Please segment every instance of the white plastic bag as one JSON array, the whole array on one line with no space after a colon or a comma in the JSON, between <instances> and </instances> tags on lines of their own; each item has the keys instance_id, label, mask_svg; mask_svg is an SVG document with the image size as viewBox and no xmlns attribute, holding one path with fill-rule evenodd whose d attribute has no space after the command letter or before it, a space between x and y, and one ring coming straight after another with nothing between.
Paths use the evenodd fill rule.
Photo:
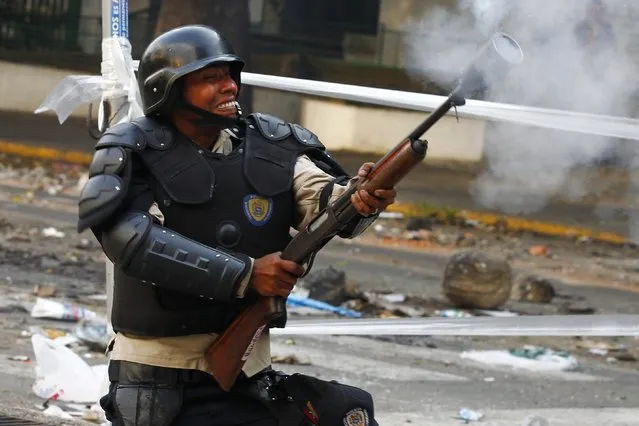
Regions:
<instances>
[{"instance_id":1,"label":"white plastic bag","mask_svg":"<svg viewBox=\"0 0 639 426\"><path fill-rule=\"evenodd\" d=\"M80 75L74 75L63 78L42 103L35 111L36 114L48 111L55 111L61 125L79 105L86 103L91 103L100 100L103 93L103 88L105 84L105 80L102 76Z\"/></svg>"},{"instance_id":2,"label":"white plastic bag","mask_svg":"<svg viewBox=\"0 0 639 426\"><path fill-rule=\"evenodd\" d=\"M32 341L36 363L36 379L32 389L36 395L42 398L76 403L95 404L106 393L105 382L105 377L107 373L107 365L90 366L83 359L61 343L47 338L39 334L33 334Z\"/></svg>"},{"instance_id":3,"label":"white plastic bag","mask_svg":"<svg viewBox=\"0 0 639 426\"><path fill-rule=\"evenodd\" d=\"M78 321L82 319L95 319L99 316L94 312L85 308L69 303L64 303L49 299L41 298L37 298L35 304L32 308L30 313L33 318L44 318L68 321Z\"/></svg>"},{"instance_id":4,"label":"white plastic bag","mask_svg":"<svg viewBox=\"0 0 639 426\"><path fill-rule=\"evenodd\" d=\"M540 355L533 359L517 356L507 351L497 350L489 350L483 351L472 350L460 353L461 358L473 360L481 363L498 366L504 366L538 372L549 372L572 371L578 367L578 361L572 356L564 356L550 351L547 353Z\"/></svg>"}]
</instances>

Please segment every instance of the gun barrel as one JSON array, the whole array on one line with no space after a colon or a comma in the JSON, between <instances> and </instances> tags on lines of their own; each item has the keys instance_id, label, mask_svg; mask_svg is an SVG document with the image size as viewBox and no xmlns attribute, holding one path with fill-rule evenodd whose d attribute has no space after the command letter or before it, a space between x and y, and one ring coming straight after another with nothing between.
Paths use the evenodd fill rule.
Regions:
<instances>
[{"instance_id":1,"label":"gun barrel","mask_svg":"<svg viewBox=\"0 0 639 426\"><path fill-rule=\"evenodd\" d=\"M459 81L458 92L464 97L468 97L475 93L484 91L489 89L491 82L498 82L502 80L513 65L519 64L523 61L524 55L520 46L514 38L502 32L497 32L480 48L473 58L466 66L461 73Z\"/></svg>"},{"instance_id":2,"label":"gun barrel","mask_svg":"<svg viewBox=\"0 0 639 426\"><path fill-rule=\"evenodd\" d=\"M407 138L385 157L379 160L361 185L362 188L369 192L379 189L392 189L398 183L419 163L425 158L427 150L427 142L416 139Z\"/></svg>"}]
</instances>

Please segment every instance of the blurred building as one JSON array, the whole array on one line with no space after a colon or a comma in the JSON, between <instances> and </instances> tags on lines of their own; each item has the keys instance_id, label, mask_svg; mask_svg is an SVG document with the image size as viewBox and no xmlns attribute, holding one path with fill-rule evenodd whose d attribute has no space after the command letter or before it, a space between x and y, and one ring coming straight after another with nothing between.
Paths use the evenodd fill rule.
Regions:
<instances>
[{"instance_id":1,"label":"blurred building","mask_svg":"<svg viewBox=\"0 0 639 426\"><path fill-rule=\"evenodd\" d=\"M252 50L258 57L258 65L267 68L275 62L281 63L294 57L296 65L293 72L297 76L318 77L317 71L330 78L336 73L334 68L346 64L385 70L380 72L366 73L374 85L395 88L408 88L411 82L401 73L394 73L404 65L402 40L406 32L403 28L405 19L422 15L427 9L437 4L455 3L447 0L434 1L412 0L249 0ZM99 56L102 36L101 23L101 0L0 0L0 59L37 64L49 64L80 69L99 67L99 60L82 58ZM134 56L138 56L152 38L161 0L129 0L129 28ZM344 71L346 80L362 77L360 67L350 71Z\"/></svg>"},{"instance_id":2,"label":"blurred building","mask_svg":"<svg viewBox=\"0 0 639 426\"><path fill-rule=\"evenodd\" d=\"M249 0L252 52L263 56L277 57L296 55L299 62L296 72L313 76L313 69L319 66L313 62L325 60L319 67L328 69L325 73L331 74L331 67L349 64L393 70L406 68L405 40L409 32L407 26L411 20L419 20L437 6L453 8L467 0ZM101 37L101 0L0 0L0 55L3 59L50 63L52 57L70 57L79 58L83 55L99 55ZM135 56L139 54L152 38L158 11L162 0L129 0L130 34ZM609 18L617 33L635 32L637 17L611 11ZM406 86L407 82L387 71L375 79L387 80L387 87L398 88ZM634 37L630 48L639 61L639 37ZM80 62L64 64L68 67L83 67ZM460 13L467 13L467 9L459 8Z\"/></svg>"},{"instance_id":3,"label":"blurred building","mask_svg":"<svg viewBox=\"0 0 639 426\"><path fill-rule=\"evenodd\" d=\"M444 18L434 29L417 26L444 11L453 12L449 15L471 17L469 4L481 5L473 0L247 0L249 5L250 71L260 73L443 95L450 89L417 72L440 61L432 59L426 45L444 36L444 46L455 46L466 43L481 45L486 40L481 35L469 35L462 26L457 32ZM100 74L102 27L102 0L0 0L0 100L0 110L33 112L59 80L70 72ZM348 149L367 149L382 151L398 137L398 129L407 129L423 120L423 113L402 111L262 89L254 91L253 103L257 109L267 110L288 120L300 122L316 130L322 137ZM452 118L433 129L431 138L445 143L433 143L430 157L477 161L484 152L484 122L480 120L461 120L462 125ZM154 35L161 3L168 0L129 0L129 36L133 49L133 57L137 59ZM629 40L624 46L639 64L639 17L612 7L607 15L618 40ZM540 33L529 35L553 42L552 34L557 25L551 13L545 13L550 22L530 21L528 13L518 13L524 23L506 17L500 29L524 39L524 28ZM411 63L409 48L418 50L423 63ZM533 2L517 2L518 7L539 7ZM566 0L559 3L545 0L560 8L566 2L580 2L584 0ZM390 127L384 124L392 115L394 126ZM629 86L629 93L638 88ZM339 134L332 133L338 126ZM601 0L615 2L624 0Z\"/></svg>"}]
</instances>

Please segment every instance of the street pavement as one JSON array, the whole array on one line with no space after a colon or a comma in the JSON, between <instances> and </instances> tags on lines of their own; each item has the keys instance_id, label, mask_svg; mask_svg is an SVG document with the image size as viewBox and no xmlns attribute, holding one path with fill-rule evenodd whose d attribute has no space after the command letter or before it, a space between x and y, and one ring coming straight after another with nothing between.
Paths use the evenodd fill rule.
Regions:
<instances>
[{"instance_id":1,"label":"street pavement","mask_svg":"<svg viewBox=\"0 0 639 426\"><path fill-rule=\"evenodd\" d=\"M453 337L423 337L416 340L417 344L407 345L395 340L348 336L273 336L272 355L282 357L294 355L303 365L275 364L277 368L289 373L300 372L326 379L333 379L366 389L374 395L379 424L385 426L426 425L437 426L465 424L457 417L462 407L484 413L483 425L520 426L533 416L538 416L548 421L531 425L568 426L639 426L639 371L612 363L602 363L586 358L579 358L580 366L574 371L532 371L476 362L460 356L464 350L491 348L494 338L467 341ZM438 294L446 258L437 254L401 252L388 248L362 246L351 243L334 242L318 255L315 268L332 266L343 271L365 289L397 291L429 297ZM32 355L29 340L13 338L30 325L29 317L17 323L0 316L0 333L5 335L5 344L0 344L0 414L12 414L16 409L36 411L44 403L31 392L34 377L33 364L9 360L8 355ZM15 217L45 218L52 226L73 224L76 217L74 196L48 196L41 205L12 203L11 197L20 191L6 184L0 187L0 210ZM639 301L639 296L605 289L571 288L585 297L617 312L630 311ZM43 274L38 271L18 270L7 265L0 265L0 275L8 276ZM102 363L107 359L96 354L89 362Z\"/></svg>"},{"instance_id":2,"label":"street pavement","mask_svg":"<svg viewBox=\"0 0 639 426\"><path fill-rule=\"evenodd\" d=\"M639 425L639 372L630 372L611 366L597 366L586 363L577 371L565 372L532 372L482 364L463 359L458 351L437 348L413 347L359 337L316 336L294 337L294 345L290 344L290 337L273 336L272 355L287 356L293 354L301 361L311 365L293 365L275 364L274 367L289 373L298 372L362 387L374 395L378 422L383 426L425 425L436 426L465 424L457 417L462 407L484 413L483 425L506 426L525 425L524 420L533 416L540 416L553 426L622 426ZM1 350L0 365L0 414L11 414L11 407L20 407L34 410L43 403L29 392L34 379L33 365L6 360L6 350Z\"/></svg>"}]
</instances>

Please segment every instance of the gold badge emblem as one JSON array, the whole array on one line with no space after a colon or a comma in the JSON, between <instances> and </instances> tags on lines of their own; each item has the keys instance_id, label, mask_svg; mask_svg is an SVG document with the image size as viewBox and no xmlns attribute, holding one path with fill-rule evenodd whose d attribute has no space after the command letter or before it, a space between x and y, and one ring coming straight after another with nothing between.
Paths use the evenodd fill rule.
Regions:
<instances>
[{"instance_id":1,"label":"gold badge emblem","mask_svg":"<svg viewBox=\"0 0 639 426\"><path fill-rule=\"evenodd\" d=\"M270 220L272 214L273 206L272 199L263 197L253 194L244 197L244 211L249 222L255 226L262 226Z\"/></svg>"},{"instance_id":2,"label":"gold badge emblem","mask_svg":"<svg viewBox=\"0 0 639 426\"><path fill-rule=\"evenodd\" d=\"M343 422L344 426L369 426L369 421L368 412L361 408L357 408L349 411L344 417Z\"/></svg>"}]
</instances>

